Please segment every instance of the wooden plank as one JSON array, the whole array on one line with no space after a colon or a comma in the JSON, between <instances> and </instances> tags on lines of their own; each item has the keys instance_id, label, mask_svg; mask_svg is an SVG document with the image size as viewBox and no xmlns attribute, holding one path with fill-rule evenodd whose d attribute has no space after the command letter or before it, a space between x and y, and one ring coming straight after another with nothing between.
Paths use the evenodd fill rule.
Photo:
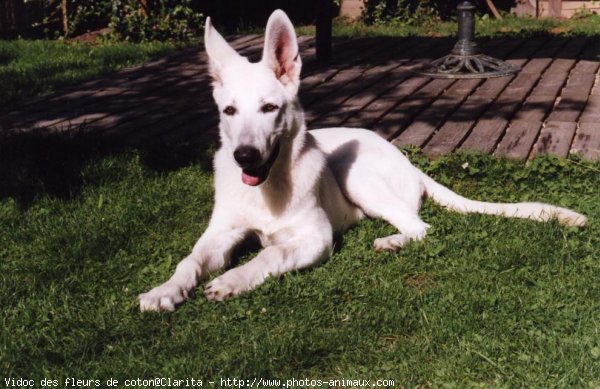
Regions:
<instances>
[{"instance_id":1,"label":"wooden plank","mask_svg":"<svg viewBox=\"0 0 600 389\"><path fill-rule=\"evenodd\" d=\"M508 121L512 119L515 111L519 108L522 100L533 87L538 79L540 74L523 73L515 77L496 100L491 104L483 114L480 120L480 124L476 124L472 131L465 140L461 149L480 150L487 150L496 145L506 129Z\"/></svg>"},{"instance_id":2,"label":"wooden plank","mask_svg":"<svg viewBox=\"0 0 600 389\"><path fill-rule=\"evenodd\" d=\"M154 83L149 82L143 84L136 90L130 90L120 93L118 97L110 95L94 98L86 105L84 110L70 112L60 120L53 117L33 123L37 128L46 127L50 131L63 131L81 126L91 129L110 128L120 123L142 117L159 111L168 114L179 105L188 105L205 99L210 101L210 89L206 78L199 77L197 81L191 79L185 79L175 83L169 78L164 78Z\"/></svg>"},{"instance_id":3,"label":"wooden plank","mask_svg":"<svg viewBox=\"0 0 600 389\"><path fill-rule=\"evenodd\" d=\"M500 118L494 119L483 119L477 122L477 123L465 141L460 147L460 149L465 150L477 151L484 153L491 153L497 145L499 139L504 132L508 124L508 120Z\"/></svg>"},{"instance_id":4,"label":"wooden plank","mask_svg":"<svg viewBox=\"0 0 600 389\"><path fill-rule=\"evenodd\" d=\"M190 137L219 129L218 128L219 117L216 109L210 110L186 109L182 107L183 109L171 115L163 115L159 114L146 116L142 117L140 121L132 121L124 123L109 134L119 138L123 138L129 144L134 144L139 145L151 142L154 139L163 139L169 141Z\"/></svg>"},{"instance_id":5,"label":"wooden plank","mask_svg":"<svg viewBox=\"0 0 600 389\"><path fill-rule=\"evenodd\" d=\"M473 121L460 122L462 121L447 120L427 143L423 149L423 152L430 157L436 157L453 151L471 129Z\"/></svg>"},{"instance_id":6,"label":"wooden plank","mask_svg":"<svg viewBox=\"0 0 600 389\"><path fill-rule=\"evenodd\" d=\"M542 127L542 122L538 122L520 121L516 120L511 122L504 136L499 143L494 154L496 155L513 159L524 160L528 157L530 151Z\"/></svg>"},{"instance_id":7,"label":"wooden plank","mask_svg":"<svg viewBox=\"0 0 600 389\"><path fill-rule=\"evenodd\" d=\"M589 94L594 84L595 80L595 74L585 73L579 73L572 70L570 74L566 85L561 92L561 97L575 97L586 98Z\"/></svg>"},{"instance_id":8,"label":"wooden plank","mask_svg":"<svg viewBox=\"0 0 600 389\"><path fill-rule=\"evenodd\" d=\"M341 85L335 83L335 79L328 82L334 84L329 86L329 92L320 99L313 100L305 105L306 109L306 122L311 127L326 125L333 125L333 121L339 123L345 117L345 113L339 110L347 100L363 90L384 79L390 68L399 66L399 64L391 64L384 66L379 66L370 69L364 72L360 72L353 78L347 82Z\"/></svg>"},{"instance_id":9,"label":"wooden plank","mask_svg":"<svg viewBox=\"0 0 600 389\"><path fill-rule=\"evenodd\" d=\"M415 106L420 106L425 101L420 99L419 104L409 104L409 108L406 112L410 112L410 115L406 115L397 111L393 112L395 106L402 103L405 99L418 97L415 91L429 82L429 78L418 76L412 74L412 77L407 77L403 75L406 80L401 83L393 85L393 87L368 103L358 110L351 113L342 123L344 126L372 128L379 121L378 127L381 134L385 133L391 136L393 131L399 131L399 128L403 127L407 117L414 117L415 110ZM404 67L411 72L418 69L424 64L446 53L448 49L445 44L440 45L439 42L430 41L423 44L418 44L418 57L395 71L404 71ZM422 56L423 52L427 53L427 57ZM419 91L419 98L424 91Z\"/></svg>"},{"instance_id":10,"label":"wooden plank","mask_svg":"<svg viewBox=\"0 0 600 389\"><path fill-rule=\"evenodd\" d=\"M433 136L424 149L425 153L433 157L450 152L457 148L475 125L477 120L490 104L507 86L514 78L511 76L486 79L448 119Z\"/></svg>"},{"instance_id":11,"label":"wooden plank","mask_svg":"<svg viewBox=\"0 0 600 389\"><path fill-rule=\"evenodd\" d=\"M412 144L420 147L424 146L427 141L443 123L446 117L450 115L483 80L477 79L461 79L454 83L442 96L438 98L413 121L397 138L393 140L394 144L399 145Z\"/></svg>"},{"instance_id":12,"label":"wooden plank","mask_svg":"<svg viewBox=\"0 0 600 389\"><path fill-rule=\"evenodd\" d=\"M567 157L570 149L571 143L575 134L577 125L573 122L562 122L548 121L541 130L539 137L532 151L531 156L532 157L539 155L553 155L561 157Z\"/></svg>"},{"instance_id":13,"label":"wooden plank","mask_svg":"<svg viewBox=\"0 0 600 389\"><path fill-rule=\"evenodd\" d=\"M553 96L557 96L565 84L568 77L568 73L565 72L561 73L544 73L544 74L538 83L535 88L531 93L531 95L543 96L544 95Z\"/></svg>"},{"instance_id":14,"label":"wooden plank","mask_svg":"<svg viewBox=\"0 0 600 389\"><path fill-rule=\"evenodd\" d=\"M576 62L576 59L570 58L557 58L552 61L552 63L545 72L547 74L559 74L568 73L574 66ZM560 53L566 56L568 53Z\"/></svg>"},{"instance_id":15,"label":"wooden plank","mask_svg":"<svg viewBox=\"0 0 600 389\"><path fill-rule=\"evenodd\" d=\"M366 38L362 38L360 39L355 39L342 41L335 45L336 47L334 57L326 63L316 60L307 64L303 64L302 71L303 77L321 72L324 68L341 70L350 67L363 63L366 59L365 55L371 55L379 49L375 46ZM348 47L351 41L354 46L356 51L354 56L351 56Z\"/></svg>"},{"instance_id":16,"label":"wooden plank","mask_svg":"<svg viewBox=\"0 0 600 389\"><path fill-rule=\"evenodd\" d=\"M330 93L323 99L319 101L315 108L311 108L309 103L307 106L310 112L307 116L307 122L311 127L318 126L330 126L340 122L347 116L343 109L348 101L358 94L366 90L377 86L385 88L385 84L381 81L387 81L393 70L401 66L401 63L392 63L387 65L376 66L361 73L349 82L340 87L330 88Z\"/></svg>"},{"instance_id":17,"label":"wooden plank","mask_svg":"<svg viewBox=\"0 0 600 389\"><path fill-rule=\"evenodd\" d=\"M593 60L588 60L584 59L579 61L578 61L574 69L573 68L574 73L581 74L595 74L599 68L600 62Z\"/></svg>"},{"instance_id":18,"label":"wooden plank","mask_svg":"<svg viewBox=\"0 0 600 389\"><path fill-rule=\"evenodd\" d=\"M325 63L318 61L314 61L307 64L303 64L302 70L303 76L312 75L316 73L321 72L324 68L341 70L365 62L368 57L378 50L378 45L373 45L372 38L360 38L358 39L351 39L337 40L335 44L334 56L331 60ZM312 47L310 53L314 52Z\"/></svg>"},{"instance_id":19,"label":"wooden plank","mask_svg":"<svg viewBox=\"0 0 600 389\"><path fill-rule=\"evenodd\" d=\"M381 77L375 79L365 83L367 88L345 100L341 106L332 112L326 113L315 121L311 123L311 127L323 127L340 126L351 117L360 112L364 107L377 100L381 95L400 84L406 79L413 75L413 71L410 66L401 66L386 73L382 73ZM417 68L413 64L413 69Z\"/></svg>"},{"instance_id":20,"label":"wooden plank","mask_svg":"<svg viewBox=\"0 0 600 389\"><path fill-rule=\"evenodd\" d=\"M507 86L515 77L509 76L503 77L498 77L486 79L474 92L470 97L477 98L488 98L495 99Z\"/></svg>"},{"instance_id":21,"label":"wooden plank","mask_svg":"<svg viewBox=\"0 0 600 389\"><path fill-rule=\"evenodd\" d=\"M416 92L408 99L403 101L385 114L381 119L374 124L374 129L378 134L387 139L394 137L394 135L406 127L416 116L433 102L449 86L455 81L448 79L434 79Z\"/></svg>"},{"instance_id":22,"label":"wooden plank","mask_svg":"<svg viewBox=\"0 0 600 389\"><path fill-rule=\"evenodd\" d=\"M520 74L529 73L539 74L543 72L552 62L552 58L533 58L521 69Z\"/></svg>"},{"instance_id":23,"label":"wooden plank","mask_svg":"<svg viewBox=\"0 0 600 389\"><path fill-rule=\"evenodd\" d=\"M301 84L299 94L302 96L310 90L324 83L335 76L340 70L333 68L329 69L325 69L319 73L315 73L311 75L301 78Z\"/></svg>"},{"instance_id":24,"label":"wooden plank","mask_svg":"<svg viewBox=\"0 0 600 389\"><path fill-rule=\"evenodd\" d=\"M556 100L556 97L552 95L530 95L516 113L514 117L515 120L530 121L543 121L547 114L552 108Z\"/></svg>"},{"instance_id":25,"label":"wooden plank","mask_svg":"<svg viewBox=\"0 0 600 389\"><path fill-rule=\"evenodd\" d=\"M357 66L355 62L352 66L344 65L340 65L340 70L333 78L329 79L324 83L320 85L318 89L305 92L300 97L302 103L304 107L308 107L317 101L321 101L325 102L329 101L329 96L333 94L341 94L340 89L355 80L363 76L364 73L373 73L372 67L370 71L364 64ZM380 47L371 45L370 50L364 50L360 53L364 56L363 60L383 51L389 51L393 43L389 43ZM307 109L307 120L317 118L321 113L316 109L314 113ZM399 66L401 64L390 64L391 67Z\"/></svg>"},{"instance_id":26,"label":"wooden plank","mask_svg":"<svg viewBox=\"0 0 600 389\"><path fill-rule=\"evenodd\" d=\"M471 96L457 109L432 137L423 150L429 156L434 157L451 152L460 144L474 125L476 120L492 101L492 98L484 98Z\"/></svg>"},{"instance_id":27,"label":"wooden plank","mask_svg":"<svg viewBox=\"0 0 600 389\"><path fill-rule=\"evenodd\" d=\"M600 96L596 95L593 95L588 97L584 110L579 120L580 123L593 123L597 124L600 123Z\"/></svg>"},{"instance_id":28,"label":"wooden plank","mask_svg":"<svg viewBox=\"0 0 600 389\"><path fill-rule=\"evenodd\" d=\"M514 78L502 93L502 97L511 98L514 100L521 100L527 96L540 78L540 73L520 73Z\"/></svg>"},{"instance_id":29,"label":"wooden plank","mask_svg":"<svg viewBox=\"0 0 600 389\"><path fill-rule=\"evenodd\" d=\"M518 54L526 58L533 56L522 68L523 70L514 77L508 85L487 109L460 146L460 149L492 152L499 142L507 128L508 124L520 106L522 102L534 87L540 78L543 71L550 65L551 61L548 57L552 56L566 44L567 40L546 40L534 39L527 41L523 48L528 52Z\"/></svg>"},{"instance_id":30,"label":"wooden plank","mask_svg":"<svg viewBox=\"0 0 600 389\"><path fill-rule=\"evenodd\" d=\"M206 110L213 106L207 81L200 77L182 80L172 85L167 79L163 79L158 83L154 84L150 83L145 86L149 90L128 90L115 99L110 99L103 104L91 104L90 108L59 123L47 123L48 131L61 131L82 126L85 131L102 131L106 133L114 133L117 129L126 132L122 124L127 122L127 129L145 128L146 124L131 124L131 122L142 122L148 117L153 117L160 114L166 117L175 113L179 108L195 109L199 106ZM208 103L200 105L201 100ZM99 99L94 102L99 103Z\"/></svg>"},{"instance_id":31,"label":"wooden plank","mask_svg":"<svg viewBox=\"0 0 600 389\"><path fill-rule=\"evenodd\" d=\"M590 94L595 96L600 95L600 73L599 71L596 75L594 86L591 91Z\"/></svg>"},{"instance_id":32,"label":"wooden plank","mask_svg":"<svg viewBox=\"0 0 600 389\"><path fill-rule=\"evenodd\" d=\"M571 151L575 153L580 153L584 158L592 160L600 160L600 127L597 122L595 123L582 123L580 124L573 141Z\"/></svg>"},{"instance_id":33,"label":"wooden plank","mask_svg":"<svg viewBox=\"0 0 600 389\"><path fill-rule=\"evenodd\" d=\"M548 121L571 122L575 123L579 117L584 108L586 104L587 95L580 98L576 97L562 97L559 101L554 107L547 119Z\"/></svg>"},{"instance_id":34,"label":"wooden plank","mask_svg":"<svg viewBox=\"0 0 600 389\"><path fill-rule=\"evenodd\" d=\"M355 81L367 84L364 88L348 98L348 90L341 91L343 102L333 100L334 110L325 112L321 117L310 123L312 127L324 127L344 125L348 127L347 121L351 118L358 115L373 103L379 100L383 99L393 105L387 105L387 110L400 100L392 101L392 96L399 97L398 93L407 89L402 87L404 81L414 77L414 72L422 66L423 58L411 58L420 56L424 49L429 53L436 54L440 47L430 51L433 41L425 45L413 45L402 47L403 59L390 62L399 66L393 67L386 65L387 73L371 80L360 78ZM380 105L376 104L361 116L370 118L371 123L378 119L386 111L381 111L385 104ZM408 88L412 91L416 89L414 83L408 83ZM417 87L426 81L421 77L421 82L417 83ZM374 111L379 106L380 112ZM357 126L366 126L361 123Z\"/></svg>"},{"instance_id":35,"label":"wooden plank","mask_svg":"<svg viewBox=\"0 0 600 389\"><path fill-rule=\"evenodd\" d=\"M410 77L417 68L418 61L413 60L409 61L410 57L418 55L424 47L413 43L407 46L402 47L395 44L379 58L383 63L366 70L361 75L342 87L334 90L319 102L317 109L308 109L307 122L311 128L339 126L347 119L363 107L374 100L383 93L399 84L405 79ZM403 51L404 59L392 61L387 60L388 56L394 56L394 52Z\"/></svg>"},{"instance_id":36,"label":"wooden plank","mask_svg":"<svg viewBox=\"0 0 600 389\"><path fill-rule=\"evenodd\" d=\"M384 94L381 95L375 100L361 109L343 123L344 126L351 127L359 127L371 129L375 124L378 121L396 106L408 98L412 98L412 94L426 83L431 80L426 77L412 77L393 88Z\"/></svg>"},{"instance_id":37,"label":"wooden plank","mask_svg":"<svg viewBox=\"0 0 600 389\"><path fill-rule=\"evenodd\" d=\"M581 73L577 66L573 66L569 74L565 85L562 89L556 103L547 119L549 121L576 122L585 107L588 95L594 83L595 75L587 73ZM549 73L544 81L546 81L535 93L539 95L543 92L553 95L555 90L562 81L563 83L564 73Z\"/></svg>"}]
</instances>

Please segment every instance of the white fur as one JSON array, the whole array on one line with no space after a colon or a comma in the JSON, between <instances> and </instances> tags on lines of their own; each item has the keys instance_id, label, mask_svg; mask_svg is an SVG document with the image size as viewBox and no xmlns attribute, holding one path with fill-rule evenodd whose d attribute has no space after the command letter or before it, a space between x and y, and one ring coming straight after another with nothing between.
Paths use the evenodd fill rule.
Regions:
<instances>
[{"instance_id":1,"label":"white fur","mask_svg":"<svg viewBox=\"0 0 600 389\"><path fill-rule=\"evenodd\" d=\"M584 216L566 209L538 203L496 204L466 199L437 183L413 166L397 148L372 132L360 129L338 128L306 131L303 113L296 96L299 86L301 65L296 38L291 22L282 11L275 11L268 20L263 59L257 63L251 63L233 50L207 20L205 39L214 89L214 98L221 112L220 133L222 146L215 155L215 205L209 226L193 248L192 253L181 262L173 275L167 282L138 297L141 310L174 310L176 305L184 301L202 278L227 266L234 248L250 235L258 237L264 248L257 256L244 265L231 269L209 282L204 293L209 300L222 300L257 287L268 277L313 265L331 254L334 234L340 233L365 216L385 219L400 231L395 235L375 239L375 250L398 250L411 240L419 240L425 236L428 225L421 220L418 213L424 194L447 208L461 212L475 212L533 219L545 221L554 217L564 224L582 226L587 222ZM278 141L281 149L265 182L258 186L248 186L241 181L241 169L233 159L233 152L239 145L250 145L259 150L262 162L268 160ZM272 112L260 111L265 104L273 104L280 108ZM228 105L236 109L234 116L223 113Z\"/></svg>"}]
</instances>

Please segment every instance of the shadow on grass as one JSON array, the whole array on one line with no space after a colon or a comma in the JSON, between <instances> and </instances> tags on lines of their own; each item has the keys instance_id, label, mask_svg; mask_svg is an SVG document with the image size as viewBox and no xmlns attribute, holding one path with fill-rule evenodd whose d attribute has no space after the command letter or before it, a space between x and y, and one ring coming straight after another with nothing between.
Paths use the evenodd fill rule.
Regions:
<instances>
[{"instance_id":1,"label":"shadow on grass","mask_svg":"<svg viewBox=\"0 0 600 389\"><path fill-rule=\"evenodd\" d=\"M129 152L139 153L144 164L151 172L168 172L185 166L196 165L206 171L212 171L212 145L181 141L177 143L153 143L145 145L123 145L116 141L98 135L75 131L67 131L60 133L49 133L41 130L7 134L0 134L0 199L15 198L22 208L27 208L37 196L45 194L64 199L68 199L78 196L83 182L82 172L86 166L103 158Z\"/></svg>"}]
</instances>

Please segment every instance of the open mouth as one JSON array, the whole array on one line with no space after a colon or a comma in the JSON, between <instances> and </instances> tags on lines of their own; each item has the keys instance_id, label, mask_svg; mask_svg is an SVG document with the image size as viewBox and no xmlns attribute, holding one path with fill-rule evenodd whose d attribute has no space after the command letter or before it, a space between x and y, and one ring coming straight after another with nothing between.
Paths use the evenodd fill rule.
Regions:
<instances>
[{"instance_id":1,"label":"open mouth","mask_svg":"<svg viewBox=\"0 0 600 389\"><path fill-rule=\"evenodd\" d=\"M256 167L242 169L242 182L246 184L251 186L255 186L259 185L264 182L267 178L269 174L270 170L277 158L279 154L280 150L280 143L279 139L278 139L267 161L260 166Z\"/></svg>"}]
</instances>

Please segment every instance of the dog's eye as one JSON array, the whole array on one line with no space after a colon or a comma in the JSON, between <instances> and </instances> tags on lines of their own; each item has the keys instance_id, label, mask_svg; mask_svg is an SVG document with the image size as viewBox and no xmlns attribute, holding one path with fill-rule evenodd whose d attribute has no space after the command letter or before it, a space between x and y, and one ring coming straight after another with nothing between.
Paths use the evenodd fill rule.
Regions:
<instances>
[{"instance_id":1,"label":"dog's eye","mask_svg":"<svg viewBox=\"0 0 600 389\"><path fill-rule=\"evenodd\" d=\"M277 105L269 103L267 103L261 107L261 111L264 113L267 113L276 111L276 110L280 108Z\"/></svg>"},{"instance_id":2,"label":"dog's eye","mask_svg":"<svg viewBox=\"0 0 600 389\"><path fill-rule=\"evenodd\" d=\"M224 114L231 116L236 114L237 113L237 109L235 107L231 106L227 106L223 111Z\"/></svg>"}]
</instances>

